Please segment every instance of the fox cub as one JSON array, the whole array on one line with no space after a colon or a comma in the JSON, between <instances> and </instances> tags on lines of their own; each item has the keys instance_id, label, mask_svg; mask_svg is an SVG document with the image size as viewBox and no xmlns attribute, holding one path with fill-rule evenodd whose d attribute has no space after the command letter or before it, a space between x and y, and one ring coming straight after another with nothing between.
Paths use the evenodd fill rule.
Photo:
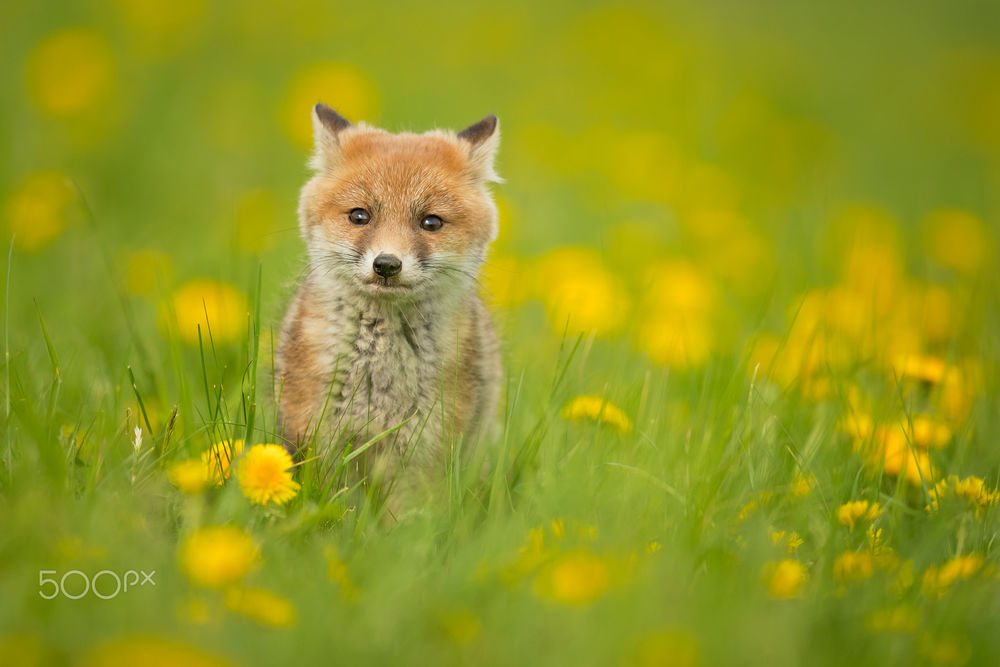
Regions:
<instances>
[{"instance_id":1,"label":"fox cub","mask_svg":"<svg viewBox=\"0 0 1000 667\"><path fill-rule=\"evenodd\" d=\"M497 235L497 211L487 185L500 180L493 168L500 132L494 115L458 132L436 130L418 134L393 134L361 123L354 125L323 103L313 109L315 151L310 164L315 173L302 190L299 208L300 230L308 250L309 269L283 320L276 362L282 430L290 448L313 447L315 456L346 446L355 448L394 428L355 461L360 475L407 487L415 479L443 469L445 448L460 438L467 443L493 420L501 377L499 345L491 320L477 293L477 276L489 244Z\"/></svg>"}]
</instances>

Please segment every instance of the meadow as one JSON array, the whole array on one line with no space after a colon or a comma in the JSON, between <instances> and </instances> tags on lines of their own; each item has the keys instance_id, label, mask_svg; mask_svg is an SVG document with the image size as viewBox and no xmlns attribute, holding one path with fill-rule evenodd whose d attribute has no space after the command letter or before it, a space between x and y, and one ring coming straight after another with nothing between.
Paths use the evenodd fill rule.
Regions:
<instances>
[{"instance_id":1,"label":"meadow","mask_svg":"<svg viewBox=\"0 0 1000 667\"><path fill-rule=\"evenodd\" d=\"M547 664L600 665L994 665L1000 663L1000 262L1000 14L990 3L654 2L371 3L78 0L0 5L0 118L4 320L0 457L0 665ZM349 483L344 460L284 460L276 450L273 357L281 315L306 264L295 212L311 145L310 107L322 99L347 117L396 131L467 126L492 111L501 119L499 232L479 285L504 339L504 389L494 431L477 444L454 442L434 496L392 521L370 487Z\"/></svg>"}]
</instances>

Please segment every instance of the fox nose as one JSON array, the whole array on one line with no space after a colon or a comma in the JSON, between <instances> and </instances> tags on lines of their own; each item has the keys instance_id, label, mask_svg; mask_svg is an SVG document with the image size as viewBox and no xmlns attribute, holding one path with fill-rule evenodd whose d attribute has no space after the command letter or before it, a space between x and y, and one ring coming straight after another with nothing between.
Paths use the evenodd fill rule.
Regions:
<instances>
[{"instance_id":1,"label":"fox nose","mask_svg":"<svg viewBox=\"0 0 1000 667\"><path fill-rule=\"evenodd\" d=\"M401 272L402 267L402 263L400 259L394 255L384 253L377 256L373 262L373 269L378 276L385 278L390 278L395 276Z\"/></svg>"}]
</instances>

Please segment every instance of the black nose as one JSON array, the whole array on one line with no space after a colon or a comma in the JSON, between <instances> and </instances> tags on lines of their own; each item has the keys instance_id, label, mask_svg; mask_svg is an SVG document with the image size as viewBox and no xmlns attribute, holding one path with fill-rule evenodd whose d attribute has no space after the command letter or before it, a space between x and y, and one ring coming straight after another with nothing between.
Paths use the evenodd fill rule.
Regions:
<instances>
[{"instance_id":1,"label":"black nose","mask_svg":"<svg viewBox=\"0 0 1000 667\"><path fill-rule=\"evenodd\" d=\"M402 263L400 259L394 255L384 254L377 255L373 262L373 269L376 274L384 278L390 278L400 273L402 268Z\"/></svg>"}]
</instances>

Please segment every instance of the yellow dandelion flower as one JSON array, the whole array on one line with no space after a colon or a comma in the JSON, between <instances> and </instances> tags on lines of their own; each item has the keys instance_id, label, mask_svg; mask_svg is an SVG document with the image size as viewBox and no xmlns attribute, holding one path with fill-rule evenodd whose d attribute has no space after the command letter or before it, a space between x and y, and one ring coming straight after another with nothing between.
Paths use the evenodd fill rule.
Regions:
<instances>
[{"instance_id":1,"label":"yellow dandelion flower","mask_svg":"<svg viewBox=\"0 0 1000 667\"><path fill-rule=\"evenodd\" d=\"M900 379L913 379L932 384L938 384L943 380L948 367L944 360L936 357L915 355L905 355L897 358L893 365L893 370Z\"/></svg>"},{"instance_id":2,"label":"yellow dandelion flower","mask_svg":"<svg viewBox=\"0 0 1000 667\"><path fill-rule=\"evenodd\" d=\"M918 485L922 482L929 483L937 476L937 472L925 450L909 445L899 429L893 429L889 434L882 437L876 437L877 441L874 456L870 462L873 467L881 466L885 473L892 476L904 476L911 484Z\"/></svg>"},{"instance_id":3,"label":"yellow dandelion flower","mask_svg":"<svg viewBox=\"0 0 1000 667\"><path fill-rule=\"evenodd\" d=\"M997 490L989 490L982 479L974 476L970 476L962 480L954 479L953 483L955 494L960 497L964 498L979 507L987 507L985 506L996 504L1000 496Z\"/></svg>"},{"instance_id":4,"label":"yellow dandelion flower","mask_svg":"<svg viewBox=\"0 0 1000 667\"><path fill-rule=\"evenodd\" d=\"M953 434L949 426L926 415L917 415L910 420L902 422L901 426L909 437L911 443L921 448L938 447L944 447L952 440Z\"/></svg>"},{"instance_id":5,"label":"yellow dandelion flower","mask_svg":"<svg viewBox=\"0 0 1000 667\"><path fill-rule=\"evenodd\" d=\"M227 440L215 443L207 450L201 454L201 460L205 470L205 474L218 485L223 484L229 477L231 473L231 462L243 453L244 442L241 438L236 440Z\"/></svg>"},{"instance_id":6,"label":"yellow dandelion flower","mask_svg":"<svg viewBox=\"0 0 1000 667\"><path fill-rule=\"evenodd\" d=\"M630 433L632 429L632 424L623 410L600 396L590 395L582 395L573 399L566 404L560 413L563 419L574 421L581 421L585 419L593 420L613 428L623 435Z\"/></svg>"},{"instance_id":7,"label":"yellow dandelion flower","mask_svg":"<svg viewBox=\"0 0 1000 667\"><path fill-rule=\"evenodd\" d=\"M353 122L374 120L378 110L378 94L372 79L358 68L346 63L319 63L308 67L297 74L292 81L284 101L282 119L287 134L298 147L305 148L312 146L312 110L315 104L322 101L332 104L344 117Z\"/></svg>"},{"instance_id":8,"label":"yellow dandelion flower","mask_svg":"<svg viewBox=\"0 0 1000 667\"><path fill-rule=\"evenodd\" d=\"M922 581L922 590L925 594L938 597L943 596L947 590L955 581L969 579L982 569L985 561L982 555L976 554L970 554L950 559L941 566L931 566L925 571Z\"/></svg>"},{"instance_id":9,"label":"yellow dandelion flower","mask_svg":"<svg viewBox=\"0 0 1000 667\"><path fill-rule=\"evenodd\" d=\"M206 279L192 279L179 286L170 296L170 306L175 317L176 333L182 342L195 346L199 344L198 329L200 325L202 341L205 346L209 346L209 329L216 344L235 342L246 331L249 309L247 298L236 288L228 283Z\"/></svg>"},{"instance_id":10,"label":"yellow dandelion flower","mask_svg":"<svg viewBox=\"0 0 1000 667\"><path fill-rule=\"evenodd\" d=\"M981 267L989 256L991 241L989 230L981 219L969 212L961 210L938 210L929 215L924 222L924 236L925 246L929 254L941 264L965 273L973 273Z\"/></svg>"},{"instance_id":11,"label":"yellow dandelion flower","mask_svg":"<svg viewBox=\"0 0 1000 667\"><path fill-rule=\"evenodd\" d=\"M868 528L867 533L868 541L870 550L874 555L878 555L886 549L884 545L883 529L871 524Z\"/></svg>"},{"instance_id":12,"label":"yellow dandelion flower","mask_svg":"<svg viewBox=\"0 0 1000 667\"><path fill-rule=\"evenodd\" d=\"M294 624L296 616L295 607L290 601L266 589L256 589L236 587L227 590L224 597L226 607L231 611L249 618L262 625L273 627L288 627Z\"/></svg>"},{"instance_id":13,"label":"yellow dandelion flower","mask_svg":"<svg viewBox=\"0 0 1000 667\"><path fill-rule=\"evenodd\" d=\"M769 504L773 497L773 492L769 491L763 491L758 494L757 498L751 500L741 507L736 519L736 523L741 522L754 514L761 506L765 506Z\"/></svg>"},{"instance_id":14,"label":"yellow dandelion flower","mask_svg":"<svg viewBox=\"0 0 1000 667\"><path fill-rule=\"evenodd\" d=\"M867 552L846 551L835 558L833 566L834 575L838 582L843 583L851 581L860 581L871 577L874 572L874 561L871 554Z\"/></svg>"},{"instance_id":15,"label":"yellow dandelion flower","mask_svg":"<svg viewBox=\"0 0 1000 667\"><path fill-rule=\"evenodd\" d=\"M806 475L798 473L792 483L790 490L792 497L800 499L809 495L816 482L815 478L812 474Z\"/></svg>"},{"instance_id":16,"label":"yellow dandelion flower","mask_svg":"<svg viewBox=\"0 0 1000 667\"><path fill-rule=\"evenodd\" d=\"M125 273L125 287L130 294L137 295L152 295L159 289L166 289L173 276L173 266L169 255L161 251L153 249L140 249L130 254L126 260Z\"/></svg>"},{"instance_id":17,"label":"yellow dandelion flower","mask_svg":"<svg viewBox=\"0 0 1000 667\"><path fill-rule=\"evenodd\" d=\"M715 344L715 334L706 318L698 314L681 314L665 312L648 313L639 326L636 336L636 346L648 355L651 362L656 365L686 369L702 366L708 361Z\"/></svg>"},{"instance_id":18,"label":"yellow dandelion flower","mask_svg":"<svg viewBox=\"0 0 1000 667\"><path fill-rule=\"evenodd\" d=\"M778 531L768 528L768 534L773 544L776 545L784 544L789 554L794 553L805 542L796 531Z\"/></svg>"},{"instance_id":19,"label":"yellow dandelion flower","mask_svg":"<svg viewBox=\"0 0 1000 667\"><path fill-rule=\"evenodd\" d=\"M763 569L763 576L768 594L771 598L786 599L800 597L803 586L808 579L808 574L805 566L802 562L795 559L785 559L778 562L768 562Z\"/></svg>"},{"instance_id":20,"label":"yellow dandelion flower","mask_svg":"<svg viewBox=\"0 0 1000 667\"><path fill-rule=\"evenodd\" d=\"M179 556L181 567L194 583L207 588L222 588L243 578L257 562L258 552L251 537L244 531L233 526L224 525L200 528L187 537L182 545Z\"/></svg>"},{"instance_id":21,"label":"yellow dandelion flower","mask_svg":"<svg viewBox=\"0 0 1000 667\"><path fill-rule=\"evenodd\" d=\"M258 444L250 448L241 461L238 474L239 482L243 495L254 503L264 505L272 501L278 504L282 504L295 497L300 487L292 478L291 468L294 464L291 457L283 446L275 444Z\"/></svg>"},{"instance_id":22,"label":"yellow dandelion flower","mask_svg":"<svg viewBox=\"0 0 1000 667\"><path fill-rule=\"evenodd\" d=\"M978 512L989 506L997 504L1000 499L1000 491L989 489L981 478L973 476L960 479L956 475L951 475L939 481L930 492L931 499L929 507L937 511L941 499L945 498L952 494L969 502Z\"/></svg>"},{"instance_id":23,"label":"yellow dandelion flower","mask_svg":"<svg viewBox=\"0 0 1000 667\"><path fill-rule=\"evenodd\" d=\"M581 606L589 604L606 592L610 584L610 573L605 560L587 551L578 550L561 554L536 578L533 587L535 594L541 598L568 605Z\"/></svg>"},{"instance_id":24,"label":"yellow dandelion flower","mask_svg":"<svg viewBox=\"0 0 1000 667\"><path fill-rule=\"evenodd\" d=\"M124 667L130 665L142 665L146 667L172 667L178 665L189 667L225 667L233 664L228 660L174 640L151 636L140 635L120 638L103 643L85 653L80 663L81 667Z\"/></svg>"},{"instance_id":25,"label":"yellow dandelion flower","mask_svg":"<svg viewBox=\"0 0 1000 667\"><path fill-rule=\"evenodd\" d=\"M560 336L567 332L571 335L593 333L598 336L610 336L620 331L625 322L628 311L628 294L618 277L607 269L597 254L587 249L579 248L559 248L544 255L537 260L533 271L534 283L543 290L538 294L545 306L549 322L554 332Z\"/></svg>"},{"instance_id":26,"label":"yellow dandelion flower","mask_svg":"<svg viewBox=\"0 0 1000 667\"><path fill-rule=\"evenodd\" d=\"M54 33L42 41L31 54L27 67L27 78L32 99L39 111L46 116L55 117L71 116L90 109L105 99L113 87L115 78L113 56L107 39L99 33L85 28L73 28Z\"/></svg>"},{"instance_id":27,"label":"yellow dandelion flower","mask_svg":"<svg viewBox=\"0 0 1000 667\"><path fill-rule=\"evenodd\" d=\"M841 419L837 424L838 430L851 436L857 442L866 440L872 437L875 431L875 429L872 419L866 414L859 413L849 415Z\"/></svg>"},{"instance_id":28,"label":"yellow dandelion flower","mask_svg":"<svg viewBox=\"0 0 1000 667\"><path fill-rule=\"evenodd\" d=\"M58 171L42 171L29 174L5 202L5 214L8 230L14 237L15 247L28 251L36 251L45 247L61 234L67 225L72 208L76 201L76 195L67 176Z\"/></svg>"},{"instance_id":29,"label":"yellow dandelion flower","mask_svg":"<svg viewBox=\"0 0 1000 667\"><path fill-rule=\"evenodd\" d=\"M681 314L706 314L714 308L717 300L717 287L695 264L685 260L677 259L658 263L646 273L648 286L646 291L645 304L650 310Z\"/></svg>"},{"instance_id":30,"label":"yellow dandelion flower","mask_svg":"<svg viewBox=\"0 0 1000 667\"><path fill-rule=\"evenodd\" d=\"M872 521L882 514L882 510L879 504L870 502L865 500L851 501L840 506L837 511L837 518L839 523L848 527L853 530L856 522L861 521Z\"/></svg>"},{"instance_id":31,"label":"yellow dandelion flower","mask_svg":"<svg viewBox=\"0 0 1000 667\"><path fill-rule=\"evenodd\" d=\"M184 493L195 494L205 489L210 483L212 479L203 460L197 459L190 459L172 464L167 471L168 478L172 484Z\"/></svg>"}]
</instances>

